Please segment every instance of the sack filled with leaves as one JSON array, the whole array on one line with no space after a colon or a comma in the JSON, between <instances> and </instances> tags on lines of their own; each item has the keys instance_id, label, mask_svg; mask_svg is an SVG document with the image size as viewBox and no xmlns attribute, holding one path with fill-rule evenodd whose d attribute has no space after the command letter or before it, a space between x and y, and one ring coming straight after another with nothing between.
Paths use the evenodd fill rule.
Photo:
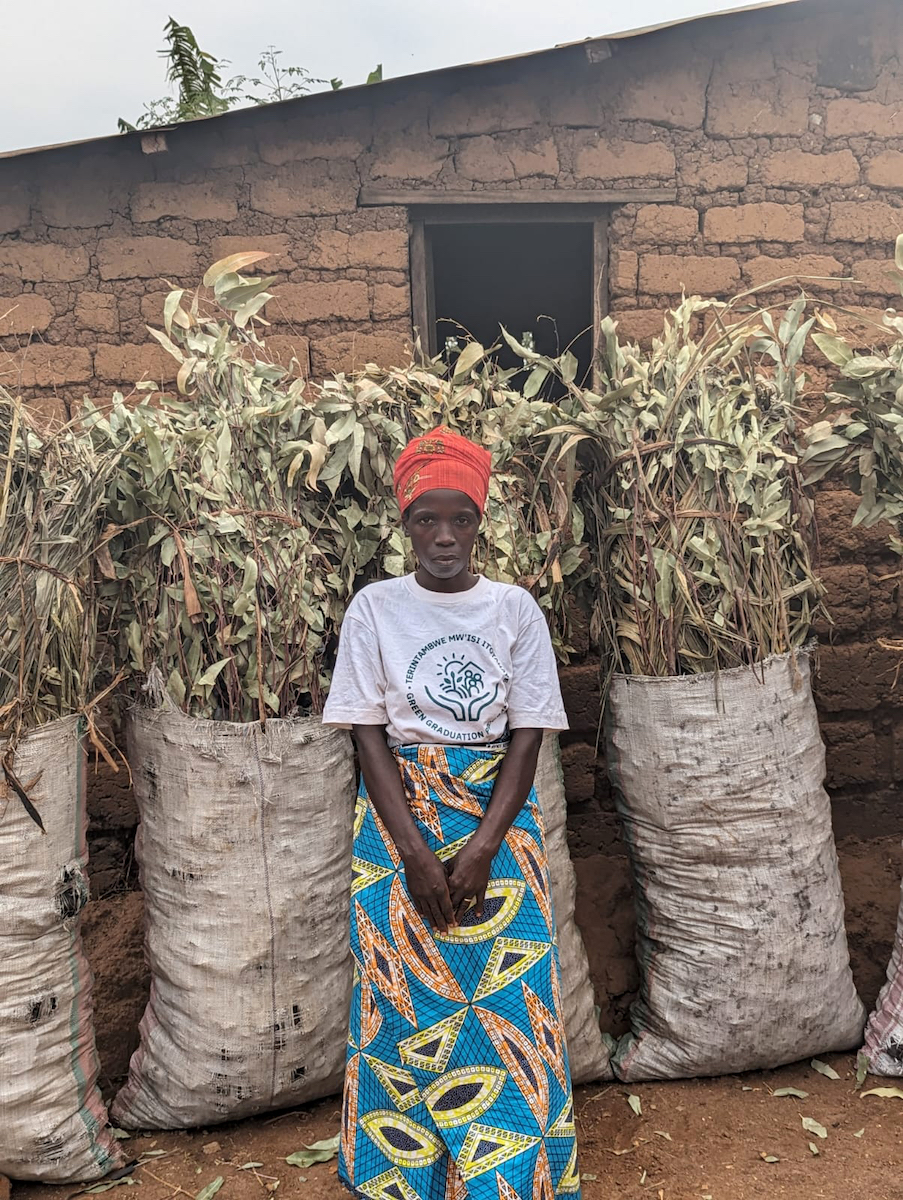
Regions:
<instances>
[{"instance_id":1,"label":"sack filled with leaves","mask_svg":"<svg viewBox=\"0 0 903 1200\"><path fill-rule=\"evenodd\" d=\"M839 335L830 316L822 315L820 331L813 338L838 373L826 397L826 419L814 425L808 434L807 459L813 474L821 475L835 468L843 469L848 485L862 497L853 524L868 527L882 526L887 532L888 549L903 561L903 318L891 308L884 315L884 326L894 336L882 350L856 354ZM903 900L886 980L866 1027L864 1051L874 1074L903 1077ZM898 282L903 292L903 234L896 241L895 262ZM903 636L878 639L881 646L903 658Z\"/></svg>"},{"instance_id":2,"label":"sack filled with leaves","mask_svg":"<svg viewBox=\"0 0 903 1200\"><path fill-rule=\"evenodd\" d=\"M843 921L843 902L824 778L824 751L811 692L807 645L822 594L808 548L812 505L801 480L798 408L803 381L799 365L811 325L800 299L779 322L766 310L746 313L714 302L688 299L673 313L649 353L619 342L614 320L603 321L602 389L595 405L567 428L581 446L585 471L583 487L596 591L593 627L609 668L606 731L609 766L633 866L642 990L631 1012L632 1033L621 1040L614 1058L615 1073L627 1080L721 1074L772 1066L814 1053L851 1048L859 1038L864 1013L852 982Z\"/></svg>"},{"instance_id":3,"label":"sack filled with leaves","mask_svg":"<svg viewBox=\"0 0 903 1200\"><path fill-rule=\"evenodd\" d=\"M90 971L82 950L79 915L88 899L85 745L89 734L102 746L93 721L96 628L90 578L105 486L114 457L95 454L68 429L42 435L26 414L22 401L0 388L0 590L3 596L3 627L0 631L0 896L0 1176L57 1183L97 1179L124 1162L110 1131L98 1087Z\"/></svg>"}]
</instances>

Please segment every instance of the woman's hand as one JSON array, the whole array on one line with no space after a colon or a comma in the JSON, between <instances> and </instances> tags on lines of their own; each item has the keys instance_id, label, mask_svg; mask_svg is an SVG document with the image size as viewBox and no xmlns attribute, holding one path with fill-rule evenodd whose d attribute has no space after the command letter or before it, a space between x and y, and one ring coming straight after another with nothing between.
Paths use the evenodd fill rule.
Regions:
<instances>
[{"instance_id":1,"label":"woman's hand","mask_svg":"<svg viewBox=\"0 0 903 1200\"><path fill-rule=\"evenodd\" d=\"M455 912L450 898L449 885L444 865L425 843L421 842L421 847L416 848L411 854L404 857L405 877L408 892L421 916L438 932L447 934L449 927L456 924Z\"/></svg>"},{"instance_id":2,"label":"woman's hand","mask_svg":"<svg viewBox=\"0 0 903 1200\"><path fill-rule=\"evenodd\" d=\"M475 910L477 918L482 917L485 894L490 876L493 854L491 847L481 843L475 835L445 867L449 874L448 886L451 902L455 912L456 920L460 920L467 907L468 900L475 899Z\"/></svg>"}]
</instances>

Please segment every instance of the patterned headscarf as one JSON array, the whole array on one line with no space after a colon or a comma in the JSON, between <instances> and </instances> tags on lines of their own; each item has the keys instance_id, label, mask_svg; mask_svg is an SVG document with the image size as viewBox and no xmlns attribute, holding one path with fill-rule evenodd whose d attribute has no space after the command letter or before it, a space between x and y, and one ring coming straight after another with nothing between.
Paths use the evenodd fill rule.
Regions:
<instances>
[{"instance_id":1,"label":"patterned headscarf","mask_svg":"<svg viewBox=\"0 0 903 1200\"><path fill-rule=\"evenodd\" d=\"M491 456L488 451L445 427L439 427L431 432L413 439L405 448L396 463L394 473L394 488L402 513L422 494L433 489L450 489L460 491L473 500L482 515L486 503L491 469Z\"/></svg>"}]
</instances>

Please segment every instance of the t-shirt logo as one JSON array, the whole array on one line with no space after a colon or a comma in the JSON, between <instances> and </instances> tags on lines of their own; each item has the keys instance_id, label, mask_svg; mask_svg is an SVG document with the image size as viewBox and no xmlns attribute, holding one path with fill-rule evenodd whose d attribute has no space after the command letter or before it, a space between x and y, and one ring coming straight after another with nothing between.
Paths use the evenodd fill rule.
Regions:
<instances>
[{"instance_id":1,"label":"t-shirt logo","mask_svg":"<svg viewBox=\"0 0 903 1200\"><path fill-rule=\"evenodd\" d=\"M476 722L498 695L499 689L498 682L491 689L485 682L484 670L477 663L462 656L446 658L439 667L438 695L428 685L424 689L432 702L447 711L459 722Z\"/></svg>"},{"instance_id":2,"label":"t-shirt logo","mask_svg":"<svg viewBox=\"0 0 903 1200\"><path fill-rule=\"evenodd\" d=\"M490 641L480 636L467 633L450 633L425 644L412 659L406 671L407 701L414 714L427 728L449 742L483 741L490 733L494 722L498 721L504 712L504 688L509 678Z\"/></svg>"}]
</instances>

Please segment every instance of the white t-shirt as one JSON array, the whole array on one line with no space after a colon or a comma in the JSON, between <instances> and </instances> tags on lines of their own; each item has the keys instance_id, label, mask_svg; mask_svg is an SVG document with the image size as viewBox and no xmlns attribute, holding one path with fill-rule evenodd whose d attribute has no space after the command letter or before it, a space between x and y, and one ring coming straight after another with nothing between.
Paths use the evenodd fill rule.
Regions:
<instances>
[{"instance_id":1,"label":"white t-shirt","mask_svg":"<svg viewBox=\"0 0 903 1200\"><path fill-rule=\"evenodd\" d=\"M352 600L342 624L337 662L323 718L325 724L347 727L353 724L384 725L390 746L428 743L478 745L499 741L516 728L567 729L553 649L544 616L526 589L481 578L474 587L463 593L438 593L420 587L413 574L369 585Z\"/></svg>"}]
</instances>

